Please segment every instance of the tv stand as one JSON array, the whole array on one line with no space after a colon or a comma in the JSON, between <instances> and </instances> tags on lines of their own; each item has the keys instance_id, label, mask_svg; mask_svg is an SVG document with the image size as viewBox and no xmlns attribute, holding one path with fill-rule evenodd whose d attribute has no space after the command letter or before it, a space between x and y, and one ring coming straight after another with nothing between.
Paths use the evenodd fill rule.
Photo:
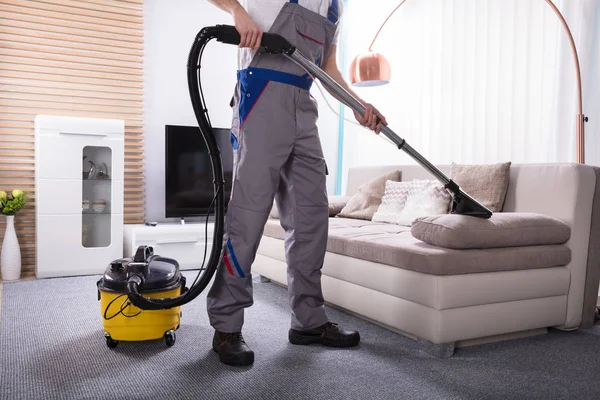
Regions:
<instances>
[{"instance_id":1,"label":"tv stand","mask_svg":"<svg viewBox=\"0 0 600 400\"><path fill-rule=\"evenodd\" d=\"M176 260L182 270L198 270L202 265L206 246L206 262L208 262L212 247L214 222L186 222L181 218L180 223L174 222L162 222L153 227L143 224L124 224L123 251L123 257L132 257L135 253L137 248L142 245L152 246L155 254Z\"/></svg>"}]
</instances>

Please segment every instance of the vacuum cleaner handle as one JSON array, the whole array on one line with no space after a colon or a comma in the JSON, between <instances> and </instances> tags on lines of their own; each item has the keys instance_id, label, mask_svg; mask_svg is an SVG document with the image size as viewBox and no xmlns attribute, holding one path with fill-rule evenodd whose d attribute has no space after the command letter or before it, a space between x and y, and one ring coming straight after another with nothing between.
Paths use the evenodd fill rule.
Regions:
<instances>
[{"instance_id":1,"label":"vacuum cleaner handle","mask_svg":"<svg viewBox=\"0 0 600 400\"><path fill-rule=\"evenodd\" d=\"M261 45L268 53L290 53L295 50L294 46L282 36L278 34L263 32L261 40ZM216 25L217 31L216 37L217 41L228 44L239 45L241 38L240 34L234 26L226 25Z\"/></svg>"},{"instance_id":2,"label":"vacuum cleaner handle","mask_svg":"<svg viewBox=\"0 0 600 400\"><path fill-rule=\"evenodd\" d=\"M142 263L147 261L149 257L153 255L154 253L154 249L150 246L144 245L140 245L137 249L135 254L133 257L133 261L137 263Z\"/></svg>"}]
</instances>

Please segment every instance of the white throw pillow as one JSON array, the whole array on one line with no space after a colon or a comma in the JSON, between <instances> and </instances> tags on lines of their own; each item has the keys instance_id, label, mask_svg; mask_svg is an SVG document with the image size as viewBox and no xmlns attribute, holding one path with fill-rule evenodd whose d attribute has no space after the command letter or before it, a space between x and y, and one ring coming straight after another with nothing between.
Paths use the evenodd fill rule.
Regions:
<instances>
[{"instance_id":1,"label":"white throw pillow","mask_svg":"<svg viewBox=\"0 0 600 400\"><path fill-rule=\"evenodd\" d=\"M403 209L398 219L397 225L412 226L413 221L417 218L434 215L447 214L451 203L451 196L448 191L444 188L442 184L434 180L429 180L424 184L416 185L412 187Z\"/></svg>"},{"instance_id":2,"label":"white throw pillow","mask_svg":"<svg viewBox=\"0 0 600 400\"><path fill-rule=\"evenodd\" d=\"M398 220L407 200L410 190L413 185L413 181L401 182L388 180L385 187L384 194L382 198L381 203L372 218L372 221L376 222L393 223L397 223Z\"/></svg>"},{"instance_id":3,"label":"white throw pillow","mask_svg":"<svg viewBox=\"0 0 600 400\"><path fill-rule=\"evenodd\" d=\"M385 189L381 204L378 208L371 221L378 222L400 224L401 216L407 200L412 193L420 191L427 186L431 184L432 181L428 180L416 180L401 182L387 180Z\"/></svg>"}]
</instances>

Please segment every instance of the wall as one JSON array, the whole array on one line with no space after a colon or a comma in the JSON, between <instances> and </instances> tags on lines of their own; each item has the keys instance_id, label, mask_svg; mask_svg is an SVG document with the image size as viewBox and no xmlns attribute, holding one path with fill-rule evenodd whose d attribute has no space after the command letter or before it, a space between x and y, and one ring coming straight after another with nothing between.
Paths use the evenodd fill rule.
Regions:
<instances>
[{"instance_id":1,"label":"wall","mask_svg":"<svg viewBox=\"0 0 600 400\"><path fill-rule=\"evenodd\" d=\"M173 124L198 126L191 104L187 85L186 66L189 49L195 36L202 27L220 24L233 24L231 17L205 0L145 0L144 5L145 31L144 85L144 143L147 156L145 166L146 202L146 219L154 221L168 221L164 216L165 193L164 174L164 125ZM219 43L214 40L206 46L202 59L201 81L211 121L214 127L231 127L231 109L228 104L235 86L237 59L236 47ZM324 150L329 166L328 187L331 194L335 189L335 180L337 156L338 117L328 109L318 89L314 88L313 93L320 105L320 128ZM338 103L330 100L335 110L339 108Z\"/></svg>"},{"instance_id":2,"label":"wall","mask_svg":"<svg viewBox=\"0 0 600 400\"><path fill-rule=\"evenodd\" d=\"M55 0L26 1L18 0L2 0L0 7L0 190L11 191L16 187L26 191L30 199L28 205L14 218L21 249L23 275L32 275L35 270L35 212L36 200L34 182L34 119L37 114L125 119L125 223L140 223L143 219L143 200L142 93L143 21L142 0L90 2ZM5 218L0 218L0 243L5 232Z\"/></svg>"}]
</instances>

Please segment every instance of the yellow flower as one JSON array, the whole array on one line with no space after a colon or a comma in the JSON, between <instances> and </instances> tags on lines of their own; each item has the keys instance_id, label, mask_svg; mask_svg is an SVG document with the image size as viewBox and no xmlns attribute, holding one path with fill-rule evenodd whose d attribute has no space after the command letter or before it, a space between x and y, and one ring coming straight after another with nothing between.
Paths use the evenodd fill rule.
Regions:
<instances>
[{"instance_id":1,"label":"yellow flower","mask_svg":"<svg viewBox=\"0 0 600 400\"><path fill-rule=\"evenodd\" d=\"M0 202L5 202L7 199L7 193L4 191L0 191Z\"/></svg>"},{"instance_id":2,"label":"yellow flower","mask_svg":"<svg viewBox=\"0 0 600 400\"><path fill-rule=\"evenodd\" d=\"M12 192L13 199L14 198L21 198L23 196L24 192L22 190L18 189L14 189Z\"/></svg>"}]
</instances>

